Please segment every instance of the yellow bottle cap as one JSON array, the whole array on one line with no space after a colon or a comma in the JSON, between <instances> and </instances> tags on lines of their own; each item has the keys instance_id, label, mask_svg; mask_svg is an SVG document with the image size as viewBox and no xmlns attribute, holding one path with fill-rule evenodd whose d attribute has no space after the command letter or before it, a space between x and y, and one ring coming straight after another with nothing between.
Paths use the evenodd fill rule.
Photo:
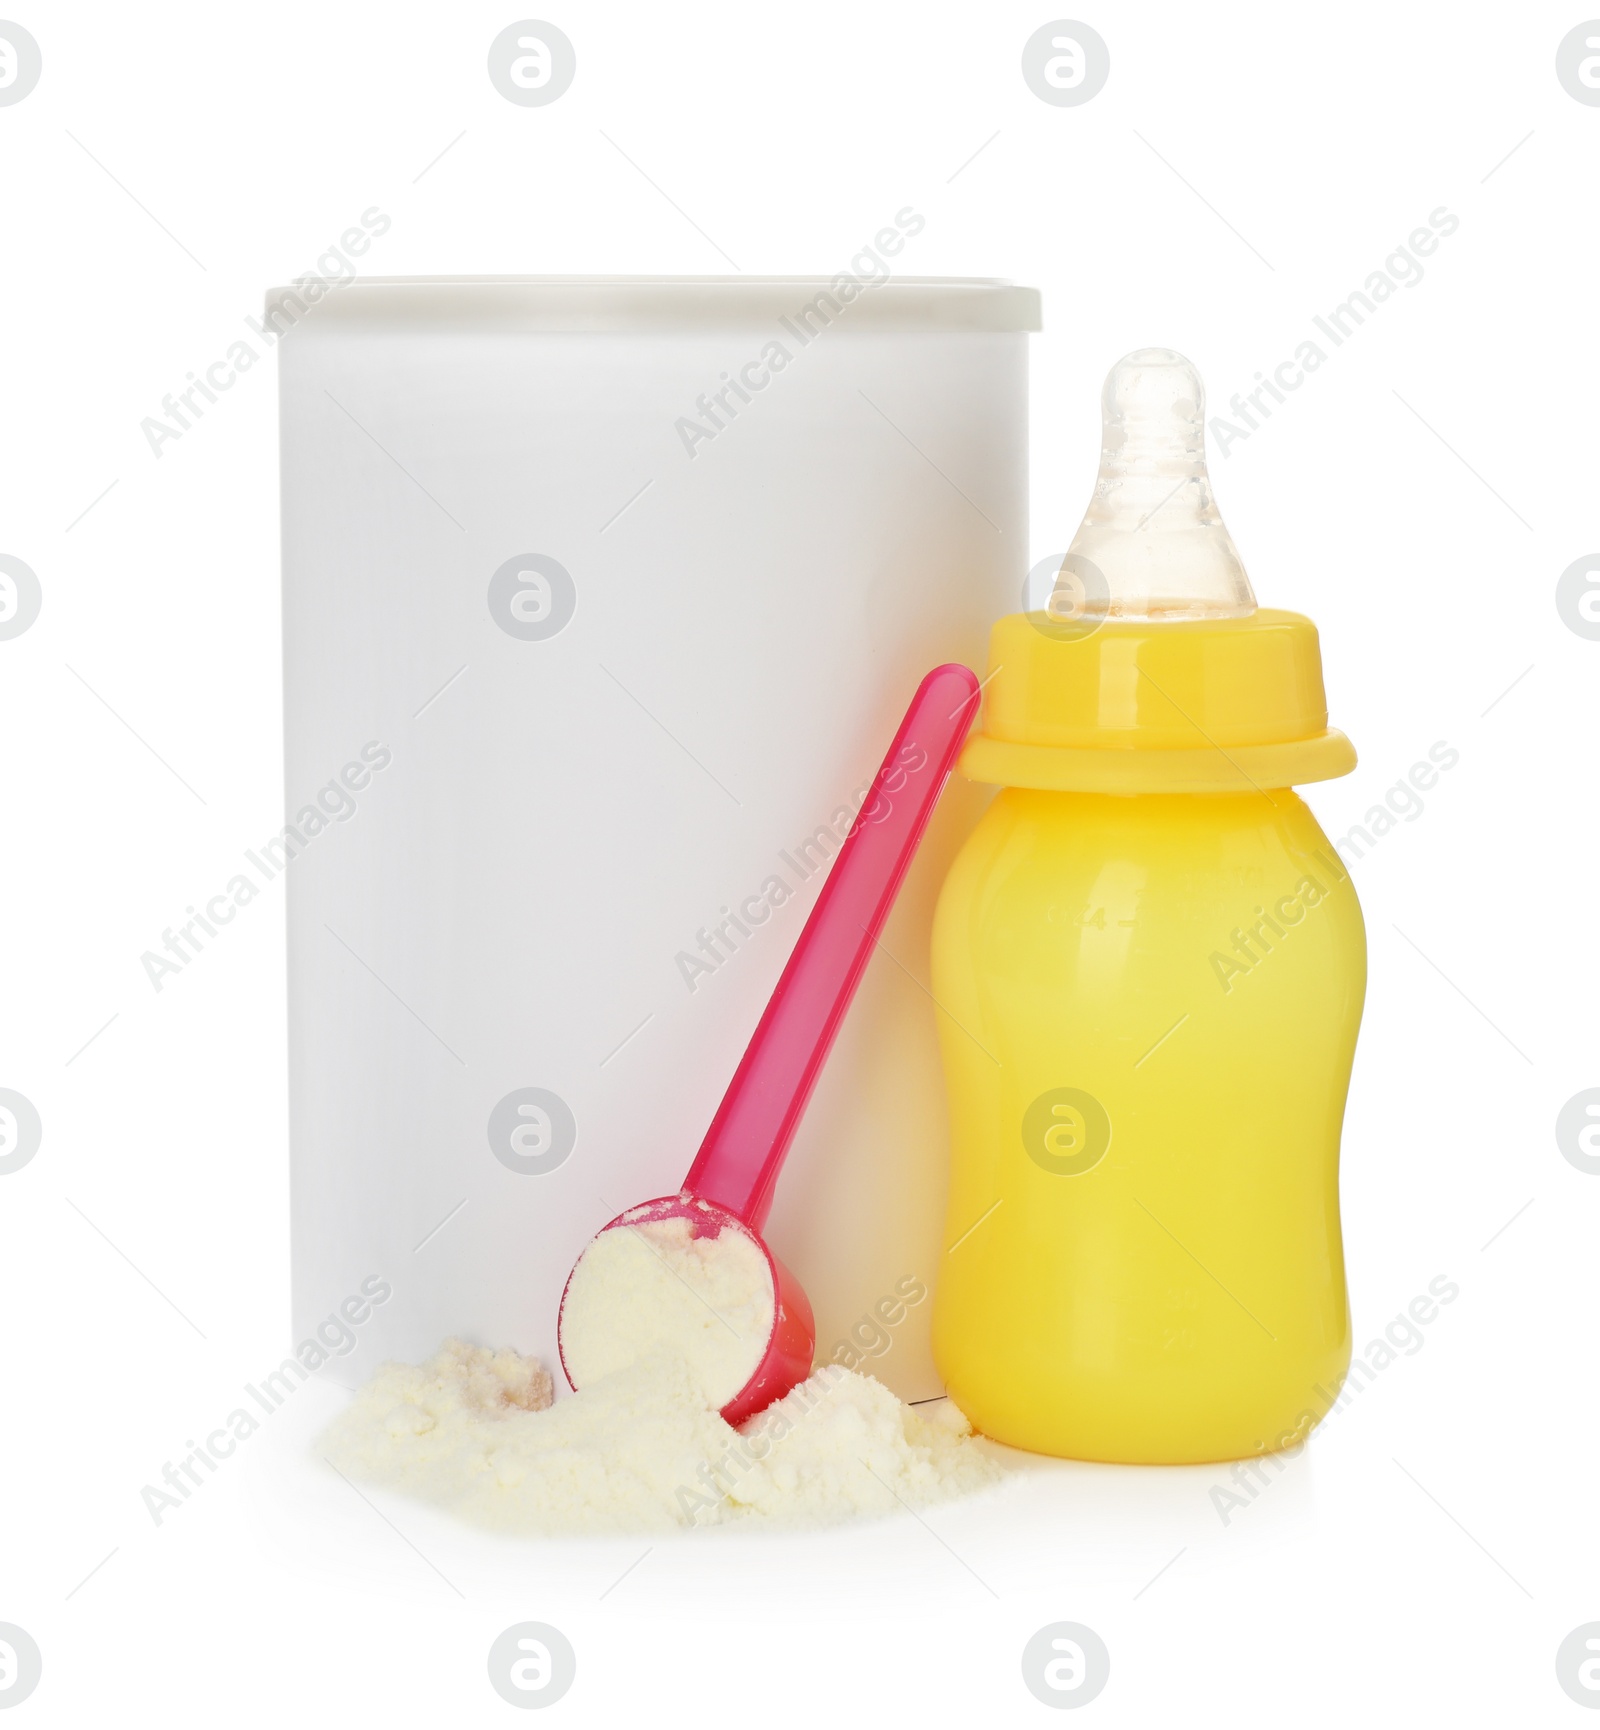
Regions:
<instances>
[{"instance_id":1,"label":"yellow bottle cap","mask_svg":"<svg viewBox=\"0 0 1600 1730\"><path fill-rule=\"evenodd\" d=\"M1046 789L1113 792L1160 791L1243 791L1308 783L1347 774L1356 765L1355 751L1343 733L1329 729L1317 630L1309 618L1287 611L1260 608L1244 617L1165 621L1107 618L1073 631L1044 611L1006 616L993 627L981 729L968 741L958 767L972 780Z\"/></svg>"}]
</instances>

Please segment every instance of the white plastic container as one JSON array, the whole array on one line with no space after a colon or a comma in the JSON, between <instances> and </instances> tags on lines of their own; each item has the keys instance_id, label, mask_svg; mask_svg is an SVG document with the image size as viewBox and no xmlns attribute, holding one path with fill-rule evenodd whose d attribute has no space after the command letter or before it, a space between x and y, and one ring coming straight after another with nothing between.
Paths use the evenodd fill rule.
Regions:
<instances>
[{"instance_id":1,"label":"white plastic container","mask_svg":"<svg viewBox=\"0 0 1600 1730\"><path fill-rule=\"evenodd\" d=\"M336 1376L353 1383L383 1357L422 1358L450 1334L555 1358L556 1306L570 1265L593 1231L627 1204L677 1187L882 751L922 672L946 658L980 666L991 621L1017 606L1026 574L1026 335L1039 324L1035 291L984 281L829 281L745 279L427 279L354 282L303 312L280 290L267 303L280 341L286 724L292 1182L295 1337L309 1335L375 1275L394 1295L341 1330ZM985 795L954 780L791 1152L767 1236L813 1296L822 1358L842 1340L906 1398L938 1392L926 1338L944 1200L944 1117L925 953L933 894Z\"/></svg>"}]
</instances>

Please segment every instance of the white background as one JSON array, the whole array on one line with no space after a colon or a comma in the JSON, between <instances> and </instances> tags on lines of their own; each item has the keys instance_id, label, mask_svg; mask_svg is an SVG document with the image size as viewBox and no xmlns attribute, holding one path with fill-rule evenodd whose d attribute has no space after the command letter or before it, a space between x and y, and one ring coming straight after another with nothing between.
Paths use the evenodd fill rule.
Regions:
<instances>
[{"instance_id":1,"label":"white background","mask_svg":"<svg viewBox=\"0 0 1600 1730\"><path fill-rule=\"evenodd\" d=\"M17 1722L505 1722L484 1655L509 1622L554 1622L578 1649L578 1683L551 1716L591 1724L654 1711L779 1722L1049 1718L1020 1680L1022 1645L1046 1621L1086 1622L1111 1649L1111 1684L1084 1713L1102 1724L1583 1721L1554 1679L1557 1643L1600 1612L1594 1467L1597 1181L1560 1157L1552 1128L1564 1101L1600 1081L1591 892L1599 651L1557 616L1556 577L1595 544L1598 109L1574 102L1554 76L1556 44L1586 13L1557 7L1095 5L1081 14L1110 45L1110 82L1081 108L1046 106L1022 82L1022 43L1058 13L1032 6L553 6L578 55L572 89L545 109L509 105L485 75L487 44L519 11L482 5L60 6L13 0L44 54L38 89L0 114L5 229L0 547L39 573L42 616L0 651L5 907L0 1079L40 1108L43 1150L0 1184L0 1309L4 1316L0 1614L40 1642L45 1678ZM831 272L906 203L928 216L906 271L1009 276L1043 289L1046 331L1034 341L1034 557L1065 546L1095 468L1099 380L1119 353L1155 342L1188 352L1222 413L1441 205L1460 229L1259 431L1214 462L1219 500L1263 602L1307 610L1321 626L1332 714L1362 752L1357 775L1310 792L1337 836L1442 739L1461 760L1356 870L1371 937L1371 988L1345 1134L1344 1209L1358 1347L1444 1273L1461 1295L1304 1456L1225 1527L1208 1492L1226 1473L1034 1463L998 1497L813 1539L521 1544L493 1542L398 1499L359 1499L308 1452L342 1395L313 1385L157 1530L138 1493L287 1348L282 902L258 902L178 990L153 995L137 957L281 818L274 378L264 363L157 460L139 422L240 335L265 286L300 273L371 205L394 219L363 264L378 273Z\"/></svg>"}]
</instances>

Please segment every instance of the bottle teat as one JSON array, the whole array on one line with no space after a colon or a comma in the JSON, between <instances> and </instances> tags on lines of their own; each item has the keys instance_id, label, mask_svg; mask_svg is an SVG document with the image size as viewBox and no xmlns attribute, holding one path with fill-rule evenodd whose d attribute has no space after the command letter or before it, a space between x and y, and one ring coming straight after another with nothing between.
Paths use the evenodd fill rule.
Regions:
<instances>
[{"instance_id":1,"label":"bottle teat","mask_svg":"<svg viewBox=\"0 0 1600 1730\"><path fill-rule=\"evenodd\" d=\"M1100 470L1087 511L1061 567L1045 610L1064 619L1091 616L1169 620L1242 617L1256 611L1255 598L1247 575L1213 498L1205 457L1204 386L1192 362L1170 349L1144 348L1124 356L1109 371L1102 393L1103 431Z\"/></svg>"}]
</instances>

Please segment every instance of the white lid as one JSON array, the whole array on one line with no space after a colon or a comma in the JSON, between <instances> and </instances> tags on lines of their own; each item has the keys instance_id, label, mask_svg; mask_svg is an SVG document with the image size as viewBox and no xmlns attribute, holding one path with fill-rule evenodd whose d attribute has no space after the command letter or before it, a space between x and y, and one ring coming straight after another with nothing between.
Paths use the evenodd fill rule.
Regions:
<instances>
[{"instance_id":1,"label":"white lid","mask_svg":"<svg viewBox=\"0 0 1600 1730\"><path fill-rule=\"evenodd\" d=\"M315 326L516 330L532 332L601 332L769 327L780 318L797 319L811 331L839 320L841 329L952 332L1021 332L1041 329L1039 291L993 278L859 278L842 273L833 277L402 277L323 281L314 303L304 287L279 287L267 292L266 314L281 332L313 311Z\"/></svg>"}]
</instances>

